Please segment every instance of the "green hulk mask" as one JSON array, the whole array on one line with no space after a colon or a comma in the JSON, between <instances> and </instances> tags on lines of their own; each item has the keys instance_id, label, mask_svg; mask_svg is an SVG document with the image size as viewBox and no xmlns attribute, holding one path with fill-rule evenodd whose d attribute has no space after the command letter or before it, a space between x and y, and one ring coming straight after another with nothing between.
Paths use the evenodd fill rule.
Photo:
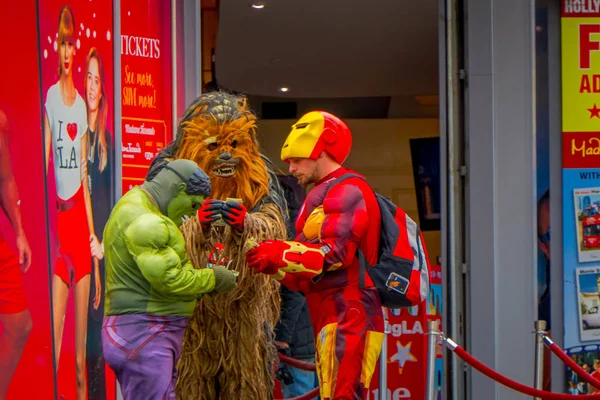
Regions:
<instances>
[{"instance_id":1,"label":"green hulk mask","mask_svg":"<svg viewBox=\"0 0 600 400\"><path fill-rule=\"evenodd\" d=\"M208 176L192 161L182 159L173 161L167 165L150 181L145 182L141 187L153 197L162 213L170 219L179 227L189 217L195 216L199 208L210 192L210 181Z\"/></svg>"},{"instance_id":2,"label":"green hulk mask","mask_svg":"<svg viewBox=\"0 0 600 400\"><path fill-rule=\"evenodd\" d=\"M177 193L175 197L169 202L167 209L167 216L179 227L187 218L195 215L200 205L204 202L205 196L197 195L187 195L183 189L181 192Z\"/></svg>"},{"instance_id":3,"label":"green hulk mask","mask_svg":"<svg viewBox=\"0 0 600 400\"><path fill-rule=\"evenodd\" d=\"M236 285L236 273L223 267L207 268L192 263L187 256L185 239L179 228L183 219L194 214L211 189L209 178L192 160L177 160L163 166L160 171L153 179L133 188L120 199L113 209L105 228L106 290L105 315L146 314L172 316L191 316L198 300L207 293L220 293L233 289Z\"/></svg>"}]
</instances>

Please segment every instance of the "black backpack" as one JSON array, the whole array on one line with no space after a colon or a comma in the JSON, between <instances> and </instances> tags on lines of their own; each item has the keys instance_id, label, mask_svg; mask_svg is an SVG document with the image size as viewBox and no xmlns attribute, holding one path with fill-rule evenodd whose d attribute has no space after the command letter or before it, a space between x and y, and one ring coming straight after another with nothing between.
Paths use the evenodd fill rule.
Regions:
<instances>
[{"instance_id":1,"label":"black backpack","mask_svg":"<svg viewBox=\"0 0 600 400\"><path fill-rule=\"evenodd\" d=\"M390 200L375 192L381 215L381 223L380 244L377 263L370 266L359 248L358 253L360 268L360 286L364 287L365 270L378 290L383 306L389 308L398 308L411 307L419 304L426 300L430 289L429 264L424 238L417 224L401 209ZM327 190L331 190L335 185L349 178L356 178L365 179L359 175L350 173L341 176L332 183Z\"/></svg>"}]
</instances>

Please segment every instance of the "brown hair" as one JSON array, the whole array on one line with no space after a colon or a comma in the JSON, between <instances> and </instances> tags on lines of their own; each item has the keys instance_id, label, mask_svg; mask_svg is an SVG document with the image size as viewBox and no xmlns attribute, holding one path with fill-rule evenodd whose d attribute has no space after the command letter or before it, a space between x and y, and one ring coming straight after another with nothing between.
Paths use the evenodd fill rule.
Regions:
<instances>
[{"instance_id":1,"label":"brown hair","mask_svg":"<svg viewBox=\"0 0 600 400\"><path fill-rule=\"evenodd\" d=\"M59 48L64 41L74 40L75 36L75 22L72 10L69 5L64 5L61 9L59 14L58 25L58 33L57 42ZM59 65L58 69L59 77L62 75L62 67L59 56Z\"/></svg>"},{"instance_id":2,"label":"brown hair","mask_svg":"<svg viewBox=\"0 0 600 400\"><path fill-rule=\"evenodd\" d=\"M94 46L89 52L86 63L86 73L84 76L84 97L87 107L87 76L90 62L92 59L96 59L98 66L100 85L100 92L101 96L98 106L98 114L94 138L92 143L90 138L90 145L93 150L98 146L99 162L99 171L103 172L107 165L107 152L106 129L106 125L108 113L108 99L105 92L105 77L103 61L97 49ZM91 160L94 161L96 151L91 151ZM88 134L90 131L88 127Z\"/></svg>"}]
</instances>

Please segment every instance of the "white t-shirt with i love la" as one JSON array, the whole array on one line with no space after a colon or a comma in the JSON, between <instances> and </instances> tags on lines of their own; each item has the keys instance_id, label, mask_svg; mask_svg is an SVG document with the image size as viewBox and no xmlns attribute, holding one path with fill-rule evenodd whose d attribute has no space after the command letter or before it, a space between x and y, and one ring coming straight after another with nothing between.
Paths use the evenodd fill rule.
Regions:
<instances>
[{"instance_id":1,"label":"white t-shirt with i love la","mask_svg":"<svg viewBox=\"0 0 600 400\"><path fill-rule=\"evenodd\" d=\"M52 146L54 162L54 170L58 197L63 200L69 200L79 189L81 185L81 141L87 130L87 114L85 102L77 92L74 104L69 107L64 104L61 97L59 83L55 83L47 92L45 107L52 134Z\"/></svg>"}]
</instances>

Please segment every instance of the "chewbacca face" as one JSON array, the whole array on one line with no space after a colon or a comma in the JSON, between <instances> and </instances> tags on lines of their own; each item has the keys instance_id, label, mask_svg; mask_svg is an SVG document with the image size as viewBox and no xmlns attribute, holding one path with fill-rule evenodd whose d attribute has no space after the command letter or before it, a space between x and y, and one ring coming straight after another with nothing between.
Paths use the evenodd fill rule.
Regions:
<instances>
[{"instance_id":1,"label":"chewbacca face","mask_svg":"<svg viewBox=\"0 0 600 400\"><path fill-rule=\"evenodd\" d=\"M207 150L210 154L209 158L211 165L206 165L205 170L210 172L216 178L230 178L234 176L239 168L243 168L243 163L248 161L247 154L256 154L257 150L249 132L234 132L210 137L205 140Z\"/></svg>"},{"instance_id":2,"label":"chewbacca face","mask_svg":"<svg viewBox=\"0 0 600 400\"><path fill-rule=\"evenodd\" d=\"M179 131L180 137L176 157L190 159L196 162L210 177L212 189L211 198L224 200L229 197L242 199L246 207L251 208L264 196L268 194L268 174L265 162L260 156L256 133L256 119L247 106L245 99L220 93L210 93L199 98L197 102L190 107L182 119Z\"/></svg>"}]
</instances>

